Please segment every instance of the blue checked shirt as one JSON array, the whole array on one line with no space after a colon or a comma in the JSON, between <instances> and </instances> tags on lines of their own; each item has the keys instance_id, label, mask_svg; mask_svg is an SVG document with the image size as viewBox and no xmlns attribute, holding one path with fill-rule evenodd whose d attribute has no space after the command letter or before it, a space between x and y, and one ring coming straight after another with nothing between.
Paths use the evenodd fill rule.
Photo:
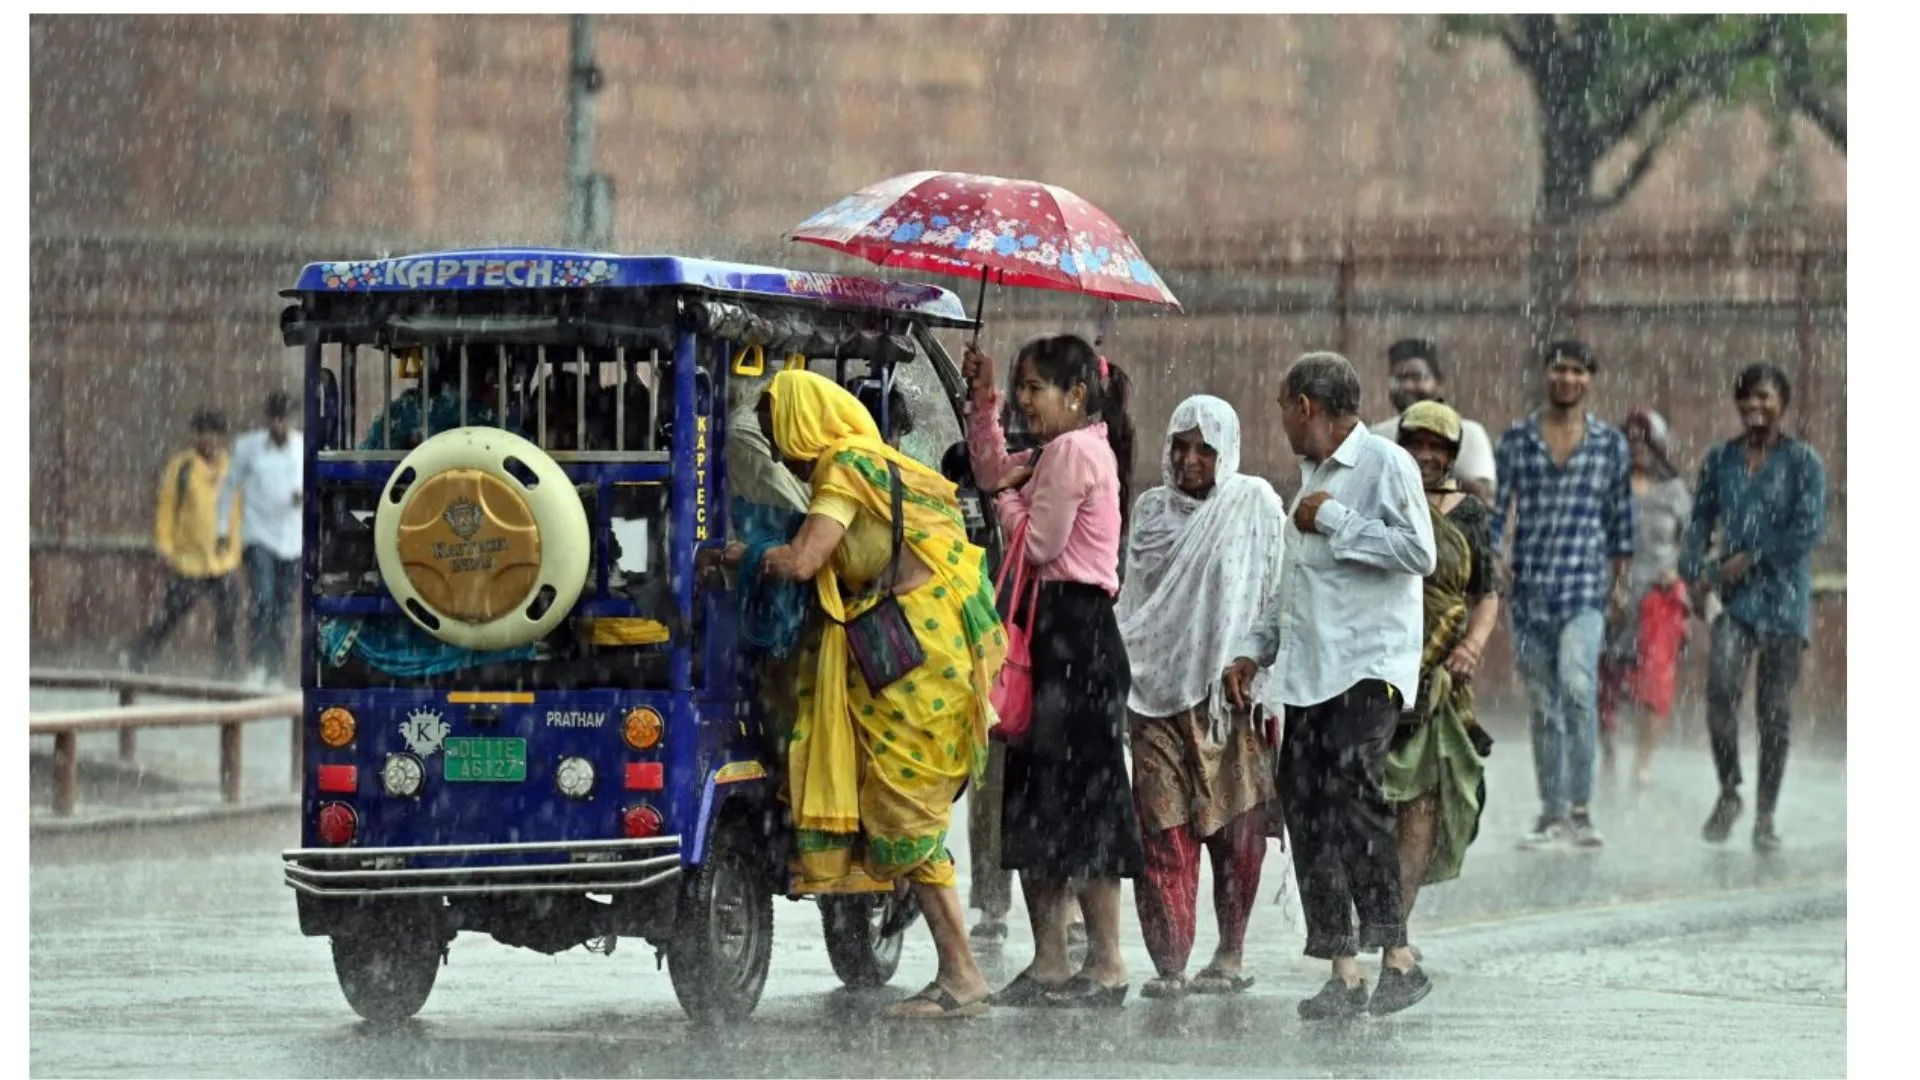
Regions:
<instances>
[{"instance_id":1,"label":"blue checked shirt","mask_svg":"<svg viewBox=\"0 0 1920 1080\"><path fill-rule=\"evenodd\" d=\"M1513 581L1508 600L1515 623L1556 628L1579 613L1605 610L1611 575L1610 560L1629 558L1634 552L1635 512L1630 482L1631 463L1627 441L1621 430L1587 415L1585 436L1564 467L1554 464L1535 415L1516 424L1502 435L1495 453L1498 481L1493 527L1496 547L1504 541L1507 520L1517 513L1513 558Z\"/></svg>"}]
</instances>

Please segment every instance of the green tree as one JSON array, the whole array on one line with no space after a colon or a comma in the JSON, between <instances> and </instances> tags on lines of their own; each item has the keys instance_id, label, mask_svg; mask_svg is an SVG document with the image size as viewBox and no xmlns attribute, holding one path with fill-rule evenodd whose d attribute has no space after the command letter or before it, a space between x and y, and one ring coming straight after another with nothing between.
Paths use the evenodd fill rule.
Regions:
<instances>
[{"instance_id":1,"label":"green tree","mask_svg":"<svg viewBox=\"0 0 1920 1080\"><path fill-rule=\"evenodd\" d=\"M1531 268L1531 323L1536 345L1553 335L1568 300L1573 277L1575 228L1622 203L1645 179L1667 143L1697 106L1712 102L1747 103L1766 109L1783 129L1795 114L1806 116L1845 152L1845 17L1841 15L1443 15L1439 45L1450 49L1463 37L1499 40L1528 78L1538 102L1542 160ZM1626 166L1611 184L1604 184L1602 165L1623 153Z\"/></svg>"}]
</instances>

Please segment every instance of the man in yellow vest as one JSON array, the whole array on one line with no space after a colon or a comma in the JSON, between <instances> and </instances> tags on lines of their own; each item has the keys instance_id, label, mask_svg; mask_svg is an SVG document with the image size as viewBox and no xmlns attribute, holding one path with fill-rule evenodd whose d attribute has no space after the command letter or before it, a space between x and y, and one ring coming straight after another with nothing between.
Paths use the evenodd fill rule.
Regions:
<instances>
[{"instance_id":1,"label":"man in yellow vest","mask_svg":"<svg viewBox=\"0 0 1920 1080\"><path fill-rule=\"evenodd\" d=\"M171 457L160 474L155 527L155 548L171 572L160 617L122 654L122 665L143 672L156 649L204 595L214 603L217 669L222 678L236 675L233 574L241 561L242 498L233 494L225 521L221 521L221 493L230 463L224 443L228 425L220 412L201 410L192 417L194 444Z\"/></svg>"}]
</instances>

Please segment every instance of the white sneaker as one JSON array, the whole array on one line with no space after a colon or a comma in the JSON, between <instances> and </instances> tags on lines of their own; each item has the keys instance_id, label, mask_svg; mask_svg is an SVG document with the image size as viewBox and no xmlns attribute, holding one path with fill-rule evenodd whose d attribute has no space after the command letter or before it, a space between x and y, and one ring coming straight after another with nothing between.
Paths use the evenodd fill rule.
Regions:
<instances>
[{"instance_id":1,"label":"white sneaker","mask_svg":"<svg viewBox=\"0 0 1920 1080\"><path fill-rule=\"evenodd\" d=\"M1561 845L1568 839L1568 826L1565 821L1553 819L1542 816L1537 822L1534 830L1523 835L1518 846L1522 850L1538 850Z\"/></svg>"}]
</instances>

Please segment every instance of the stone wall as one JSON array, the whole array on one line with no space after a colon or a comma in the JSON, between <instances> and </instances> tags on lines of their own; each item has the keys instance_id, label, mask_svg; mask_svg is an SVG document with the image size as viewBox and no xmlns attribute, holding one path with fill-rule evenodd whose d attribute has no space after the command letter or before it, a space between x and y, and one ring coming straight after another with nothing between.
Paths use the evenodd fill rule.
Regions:
<instances>
[{"instance_id":1,"label":"stone wall","mask_svg":"<svg viewBox=\"0 0 1920 1080\"><path fill-rule=\"evenodd\" d=\"M1447 55L1433 49L1431 16L633 16L599 16L598 163L616 182L616 242L626 250L691 245L712 255L763 241L854 187L903 171L936 168L1043 177L1092 199L1132 230L1294 220L1526 217L1533 205L1538 156L1530 88L1499 47L1479 42ZM305 236L342 244L416 237L447 243L557 240L564 216L566 18L559 16L317 16L35 17L31 22L32 211L34 235L155 230ZM1771 204L1812 211L1845 208L1845 158L1809 128L1782 154L1753 110L1707 109L1691 119L1618 219L1661 222L1713 219Z\"/></svg>"}]
</instances>

